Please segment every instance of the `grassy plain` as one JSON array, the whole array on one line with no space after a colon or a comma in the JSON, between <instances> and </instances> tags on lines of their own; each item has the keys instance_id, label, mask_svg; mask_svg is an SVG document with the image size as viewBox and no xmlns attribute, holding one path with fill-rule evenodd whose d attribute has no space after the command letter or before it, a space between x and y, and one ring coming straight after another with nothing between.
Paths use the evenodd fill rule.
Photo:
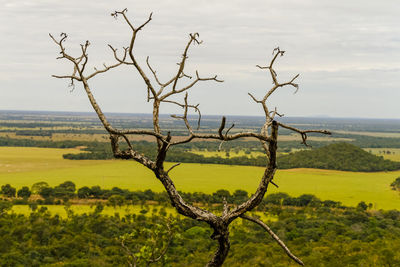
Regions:
<instances>
[{"instance_id":1,"label":"grassy plain","mask_svg":"<svg viewBox=\"0 0 400 267\"><path fill-rule=\"evenodd\" d=\"M68 180L73 181L77 187L99 185L104 188L111 188L115 186L132 190L140 190L151 189L155 191L163 190L161 183L155 178L152 172L135 162L118 160L79 161L63 160L62 154L78 150L73 150L37 148L0 147L0 185L9 183L15 187L29 186L40 181L45 181L54 186ZM279 185L279 189L271 186L269 192L286 192L295 197L305 193L313 194L324 200L329 199L339 201L346 205L355 206L361 201L373 204L376 209L400 209L400 194L390 189L390 183L400 176L400 171L392 172L364 173L309 169L278 170L274 181ZM242 189L253 193L263 173L263 168L259 167L204 164L183 164L171 171L171 176L178 189L182 191L192 192L199 191L207 193L211 193L223 188L232 192L237 189Z\"/></svg>"},{"instance_id":2,"label":"grassy plain","mask_svg":"<svg viewBox=\"0 0 400 267\"><path fill-rule=\"evenodd\" d=\"M400 148L365 148L364 150L369 152L373 154L378 156L382 156L386 159L388 159L394 161L399 161L400 163Z\"/></svg>"}]
</instances>

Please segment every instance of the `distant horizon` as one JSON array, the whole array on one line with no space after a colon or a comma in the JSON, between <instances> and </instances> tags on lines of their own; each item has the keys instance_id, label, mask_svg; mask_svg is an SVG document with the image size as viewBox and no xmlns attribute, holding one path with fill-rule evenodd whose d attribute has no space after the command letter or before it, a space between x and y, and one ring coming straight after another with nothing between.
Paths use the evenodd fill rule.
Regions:
<instances>
[{"instance_id":1,"label":"distant horizon","mask_svg":"<svg viewBox=\"0 0 400 267\"><path fill-rule=\"evenodd\" d=\"M400 121L400 118L368 117L344 117L325 115L313 115L309 116L305 115L298 115L294 116L287 116L279 117L284 119L287 118L301 118L314 119L312 118L319 119L343 119L343 120L347 119L352 120L352 119L371 120L391 120ZM61 113L59 114L66 113L83 114L92 115L97 117L96 111L79 111L57 110L28 110L4 109L6 110L0 109L0 113L9 112L30 113L28 112L41 113ZM236 117L244 117L261 118L265 117L261 115L248 115L226 114L203 114L202 112L202 117L220 117L224 116L229 117L229 116ZM103 110L104 114L117 115L145 115L152 116L152 113L128 112L113 112L115 111L109 112L104 111ZM160 116L169 116L176 113L160 113ZM199 116L195 113L193 113L188 115L194 117Z\"/></svg>"}]
</instances>

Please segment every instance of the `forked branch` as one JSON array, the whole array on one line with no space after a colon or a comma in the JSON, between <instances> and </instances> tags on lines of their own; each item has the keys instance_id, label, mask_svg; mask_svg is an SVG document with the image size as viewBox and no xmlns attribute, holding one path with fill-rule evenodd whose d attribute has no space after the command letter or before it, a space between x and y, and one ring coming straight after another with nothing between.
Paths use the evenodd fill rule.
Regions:
<instances>
[{"instance_id":1,"label":"forked branch","mask_svg":"<svg viewBox=\"0 0 400 267\"><path fill-rule=\"evenodd\" d=\"M277 78L277 74L273 67L275 62L279 56L283 56L285 52L278 47L273 50L273 57L268 66L264 66L256 65L259 69L269 69L270 73L273 83L273 87L264 95L262 99L258 99L253 95L249 92L248 94L252 99L255 103L261 104L265 114L266 120L264 125L261 130L261 133L268 136L268 129L271 125L272 122L277 114L281 118L283 115L278 113L276 107L272 112L268 108L267 101L272 94L280 87L291 86L296 89L294 93L298 92L299 86L295 81L299 76L299 74L295 75L290 81L282 83L279 82ZM302 144L308 146L307 142L307 133L317 133L326 134L330 135L331 133L325 130L301 130L291 126L286 125L282 123L278 122L279 126L291 130L300 134L302 139ZM261 141L265 150L268 155L268 150L265 143Z\"/></svg>"}]
</instances>

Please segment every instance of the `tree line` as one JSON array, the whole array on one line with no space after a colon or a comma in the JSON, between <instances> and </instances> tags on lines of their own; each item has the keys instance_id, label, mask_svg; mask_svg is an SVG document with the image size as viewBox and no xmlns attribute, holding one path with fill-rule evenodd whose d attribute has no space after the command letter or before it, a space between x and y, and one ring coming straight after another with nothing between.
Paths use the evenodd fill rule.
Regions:
<instances>
[{"instance_id":1,"label":"tree line","mask_svg":"<svg viewBox=\"0 0 400 267\"><path fill-rule=\"evenodd\" d=\"M122 189L118 187L114 187L111 189L104 189L97 185L89 187L85 186L77 189L75 184L70 181L66 181L56 186L52 187L45 182L40 182L33 184L31 188L24 186L18 191L9 184L2 185L0 193L6 198L14 200L14 204L24 204L33 203L28 198L33 194L39 195L43 199L36 199L34 202L38 204L58 204L67 203L72 199L83 199L108 200L108 204L115 206L120 206L130 204L143 204L149 201L160 204L168 205L170 201L166 192L155 192L150 189L132 191L128 189ZM276 193L268 194L260 205L261 209L269 204L285 206L306 207L319 207L344 208L341 202L330 200L322 200L311 194L304 194L297 197L290 196L286 193ZM211 205L220 204L225 200L230 204L239 204L248 199L250 194L247 191L239 189L231 193L227 190L221 189L211 194L207 194L202 192L180 192L183 198L189 203L197 203L203 205ZM15 199L18 195L19 199Z\"/></svg>"},{"instance_id":2,"label":"tree line","mask_svg":"<svg viewBox=\"0 0 400 267\"><path fill-rule=\"evenodd\" d=\"M361 171L366 172L387 171L400 170L400 162L396 162L383 159L383 157L374 155L365 151L362 149L348 143L336 143L316 149L310 150L299 151L288 155L284 155L278 158L278 167L282 169L295 168L310 168L327 169L349 171Z\"/></svg>"}]
</instances>

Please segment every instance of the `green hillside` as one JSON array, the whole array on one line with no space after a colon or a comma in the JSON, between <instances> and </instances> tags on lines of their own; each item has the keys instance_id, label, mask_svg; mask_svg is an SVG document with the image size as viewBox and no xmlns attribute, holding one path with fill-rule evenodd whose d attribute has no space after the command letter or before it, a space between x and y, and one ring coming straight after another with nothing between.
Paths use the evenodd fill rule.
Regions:
<instances>
[{"instance_id":1,"label":"green hillside","mask_svg":"<svg viewBox=\"0 0 400 267\"><path fill-rule=\"evenodd\" d=\"M285 155L278 158L278 168L282 169L297 168L312 168L325 169L349 171L375 172L378 171L391 171L400 169L400 162L395 162L383 159L383 157L371 154L358 147L348 143L337 143L316 149L300 151Z\"/></svg>"}]
</instances>

